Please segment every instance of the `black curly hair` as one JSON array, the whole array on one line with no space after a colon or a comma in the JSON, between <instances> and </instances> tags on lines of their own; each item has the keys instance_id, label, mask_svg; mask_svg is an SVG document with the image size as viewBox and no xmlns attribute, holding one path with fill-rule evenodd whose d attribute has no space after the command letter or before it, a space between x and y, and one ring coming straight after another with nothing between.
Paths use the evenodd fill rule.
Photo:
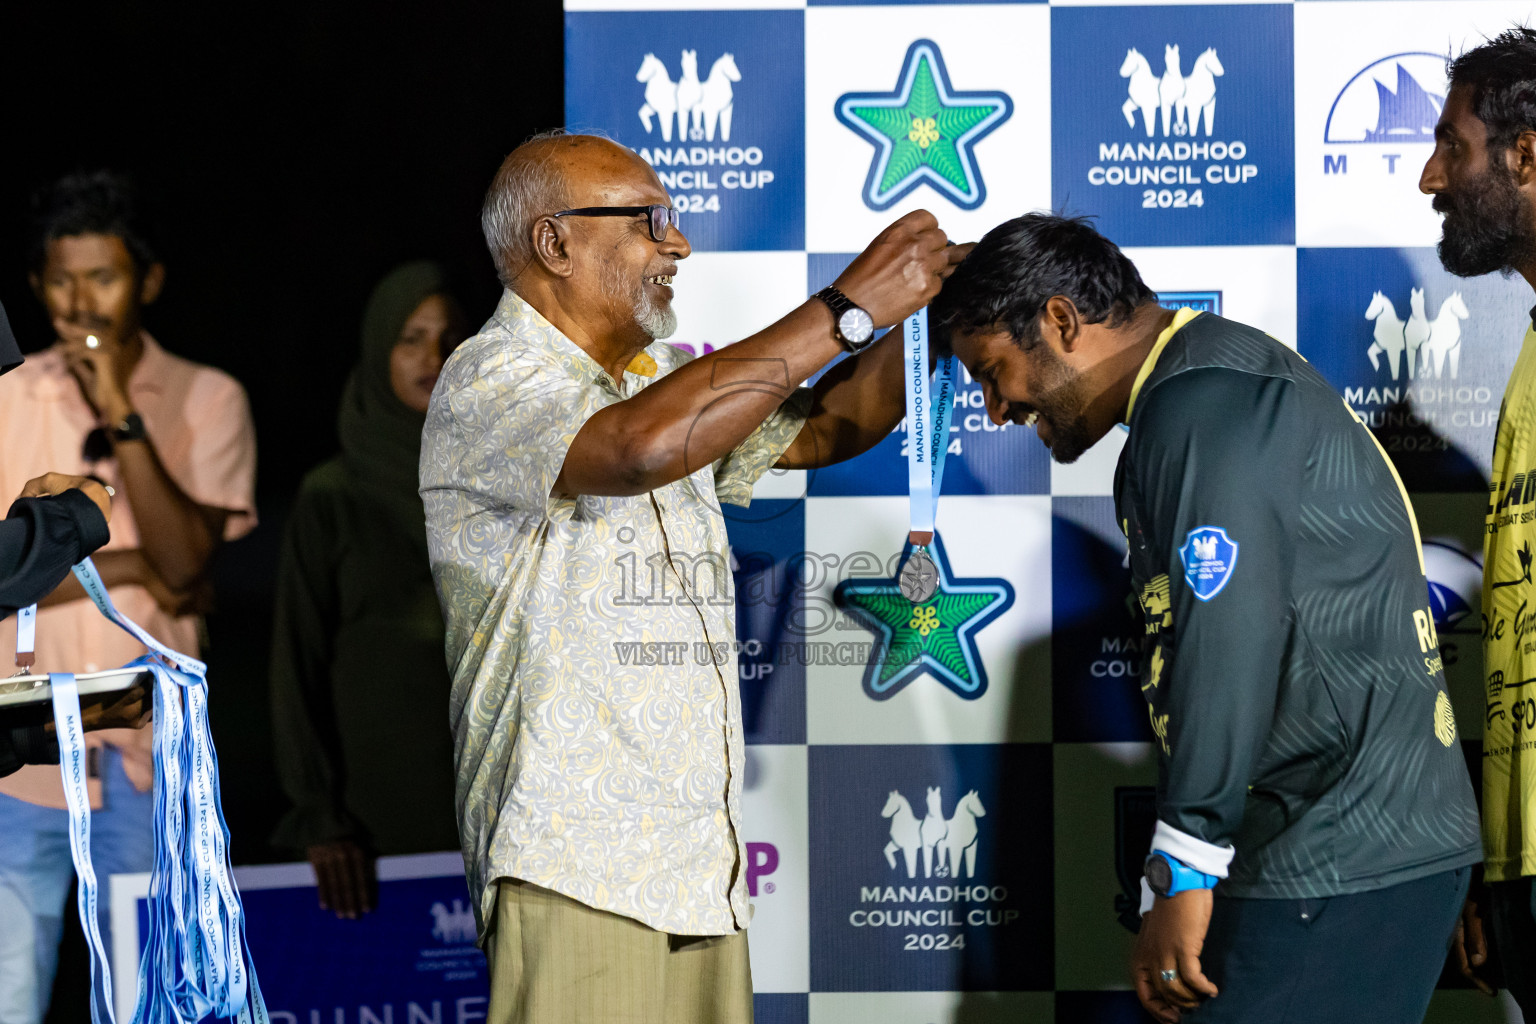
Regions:
<instances>
[{"instance_id":1,"label":"black curly hair","mask_svg":"<svg viewBox=\"0 0 1536 1024\"><path fill-rule=\"evenodd\" d=\"M29 240L28 265L34 271L41 270L48 243L60 238L85 234L116 236L122 240L141 275L158 260L135 184L125 175L107 169L70 174L37 191L31 199L31 235Z\"/></svg>"},{"instance_id":2,"label":"black curly hair","mask_svg":"<svg viewBox=\"0 0 1536 1024\"><path fill-rule=\"evenodd\" d=\"M930 309L930 328L937 350L947 354L953 332L1005 326L1021 348L1030 349L1040 341L1038 318L1048 299L1059 294L1070 299L1086 322L1120 326L1140 305L1157 300L1155 293L1144 283L1135 266L1112 241L1099 234L1088 218L1032 213L1005 222L990 230L949 278Z\"/></svg>"},{"instance_id":3,"label":"black curly hair","mask_svg":"<svg viewBox=\"0 0 1536 1024\"><path fill-rule=\"evenodd\" d=\"M1521 26L1508 29L1489 41L1448 61L1447 72L1450 86L1462 85L1471 89L1471 102L1474 113L1486 125L1488 148L1502 151L1509 148L1523 131L1536 130L1536 30Z\"/></svg>"}]
</instances>

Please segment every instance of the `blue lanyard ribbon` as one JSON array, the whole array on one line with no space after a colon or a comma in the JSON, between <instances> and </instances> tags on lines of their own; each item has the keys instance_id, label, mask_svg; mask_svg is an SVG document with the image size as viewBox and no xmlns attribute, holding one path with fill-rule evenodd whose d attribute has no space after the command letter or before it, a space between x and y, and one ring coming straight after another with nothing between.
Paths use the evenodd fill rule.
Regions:
<instances>
[{"instance_id":1,"label":"blue lanyard ribbon","mask_svg":"<svg viewBox=\"0 0 1536 1024\"><path fill-rule=\"evenodd\" d=\"M87 558L72 571L103 614L152 651L128 666L147 669L154 676L155 860L149 895L149 926L138 976L138 997L131 1024L191 1024L211 1015L248 1024L271 1024L250 960L244 915L228 856L229 834L222 811L217 764L208 717L206 665L164 646L117 610L91 561ZM103 1015L94 998L96 963L99 959L106 997L105 1022L113 1024L110 970L101 943L96 915L97 883L90 859L88 799L85 792L84 751L77 689L72 675L51 676L55 717L70 823L71 850L79 877L79 908L84 929L93 943L93 1022L102 1024Z\"/></svg>"},{"instance_id":2,"label":"blue lanyard ribbon","mask_svg":"<svg viewBox=\"0 0 1536 1024\"><path fill-rule=\"evenodd\" d=\"M75 676L69 673L49 674L52 703L69 824L69 845L78 878L77 908L90 949L93 1021L101 1022L102 1008L97 1005L96 983L98 964L101 968L106 1020L114 1024L111 977L98 920L98 884L90 854L90 812L84 732Z\"/></svg>"},{"instance_id":3,"label":"blue lanyard ribbon","mask_svg":"<svg viewBox=\"0 0 1536 1024\"><path fill-rule=\"evenodd\" d=\"M954 401L955 359L952 355L939 363L935 379L929 380L929 337L927 308L919 310L903 323L904 353L903 375L905 380L910 529L909 540L915 546L924 546L931 542L947 453Z\"/></svg>"}]
</instances>

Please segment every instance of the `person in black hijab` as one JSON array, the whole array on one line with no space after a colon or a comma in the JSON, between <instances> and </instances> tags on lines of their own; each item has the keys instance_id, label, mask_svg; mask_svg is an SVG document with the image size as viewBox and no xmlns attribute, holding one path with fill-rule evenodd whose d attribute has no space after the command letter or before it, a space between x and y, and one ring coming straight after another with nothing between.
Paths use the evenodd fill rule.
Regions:
<instances>
[{"instance_id":1,"label":"person in black hijab","mask_svg":"<svg viewBox=\"0 0 1536 1024\"><path fill-rule=\"evenodd\" d=\"M374 897L373 856L457 849L452 748L448 719L450 683L444 660L443 626L427 558L424 510L417 492L420 439L427 404L444 359L464 336L462 315L437 264L416 261L397 268L377 284L364 313L361 356L345 388L338 423L342 453L307 474L289 520L279 567L270 681L279 776L293 805L272 839L280 847L301 851L315 867L321 906L349 919L371 910Z\"/></svg>"},{"instance_id":2,"label":"person in black hijab","mask_svg":"<svg viewBox=\"0 0 1536 1024\"><path fill-rule=\"evenodd\" d=\"M53 473L30 480L0 525L0 619L49 595L69 574L71 567L107 542L111 505L110 491L101 483L89 478ZM45 724L7 725L0 716L0 777L14 772L24 764L57 763L59 754L55 735ZM81 714L86 729L137 726L143 717L145 693L135 689L109 707L95 706ZM23 363L23 358L3 308L0 304L0 376Z\"/></svg>"}]
</instances>

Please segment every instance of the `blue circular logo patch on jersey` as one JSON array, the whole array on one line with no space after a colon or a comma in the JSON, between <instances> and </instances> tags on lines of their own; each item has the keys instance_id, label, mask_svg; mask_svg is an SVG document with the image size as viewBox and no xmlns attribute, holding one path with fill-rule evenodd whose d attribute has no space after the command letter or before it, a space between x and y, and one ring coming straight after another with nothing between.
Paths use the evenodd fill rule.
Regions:
<instances>
[{"instance_id":1,"label":"blue circular logo patch on jersey","mask_svg":"<svg viewBox=\"0 0 1536 1024\"><path fill-rule=\"evenodd\" d=\"M1187 581L1197 597L1203 601L1208 601L1221 591L1233 573L1238 555L1239 545L1229 537L1224 529L1216 526L1201 526L1189 532L1179 552Z\"/></svg>"}]
</instances>

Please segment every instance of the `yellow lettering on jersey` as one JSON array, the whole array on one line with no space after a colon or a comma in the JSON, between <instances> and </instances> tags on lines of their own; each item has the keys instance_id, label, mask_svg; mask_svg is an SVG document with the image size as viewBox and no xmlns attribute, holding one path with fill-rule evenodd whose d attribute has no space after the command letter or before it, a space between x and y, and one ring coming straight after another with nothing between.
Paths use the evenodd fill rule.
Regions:
<instances>
[{"instance_id":1,"label":"yellow lettering on jersey","mask_svg":"<svg viewBox=\"0 0 1536 1024\"><path fill-rule=\"evenodd\" d=\"M1172 623L1171 608L1170 583L1168 574L1159 574L1148 582L1138 597L1144 612L1146 635L1155 635Z\"/></svg>"},{"instance_id":2,"label":"yellow lettering on jersey","mask_svg":"<svg viewBox=\"0 0 1536 1024\"><path fill-rule=\"evenodd\" d=\"M1165 663L1162 648L1159 646L1154 648L1150 661L1147 679L1141 688L1144 693L1152 689L1157 688L1160 683L1162 673Z\"/></svg>"},{"instance_id":3,"label":"yellow lettering on jersey","mask_svg":"<svg viewBox=\"0 0 1536 1024\"><path fill-rule=\"evenodd\" d=\"M1438 649L1432 617L1426 610L1415 610L1412 615L1422 654L1434 649Z\"/></svg>"},{"instance_id":4,"label":"yellow lettering on jersey","mask_svg":"<svg viewBox=\"0 0 1536 1024\"><path fill-rule=\"evenodd\" d=\"M1171 753L1167 737L1169 714L1157 715L1149 703L1149 715L1154 733L1158 740L1165 755Z\"/></svg>"}]
</instances>

